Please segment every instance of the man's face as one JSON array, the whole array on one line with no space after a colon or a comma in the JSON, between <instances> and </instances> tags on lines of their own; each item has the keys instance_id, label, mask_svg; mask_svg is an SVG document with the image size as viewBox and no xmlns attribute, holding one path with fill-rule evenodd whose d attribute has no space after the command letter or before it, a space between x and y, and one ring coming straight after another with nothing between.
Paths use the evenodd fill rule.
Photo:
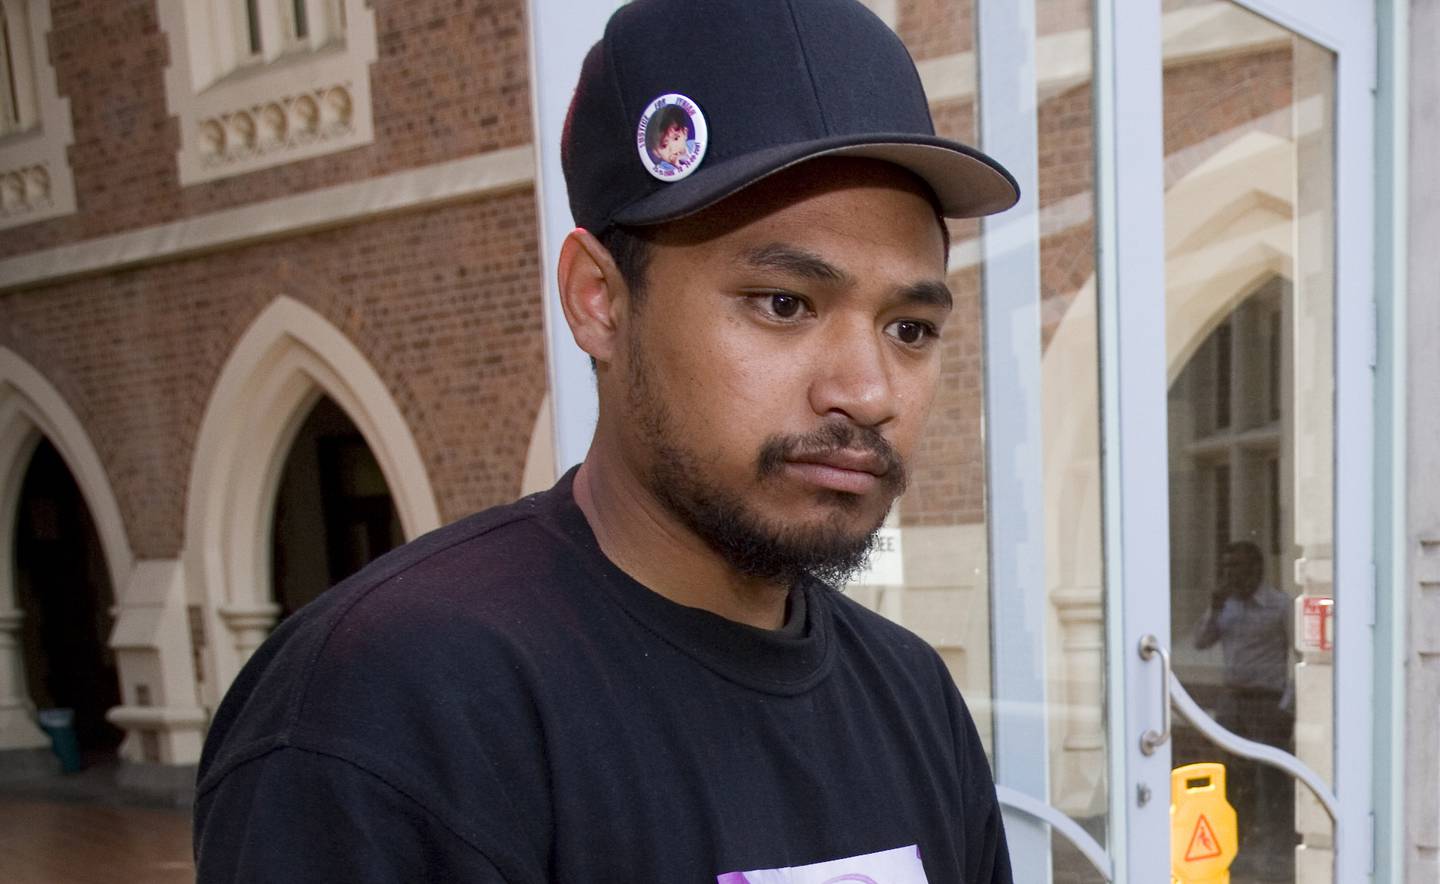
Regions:
<instances>
[{"instance_id":1,"label":"man's face","mask_svg":"<svg viewBox=\"0 0 1440 884\"><path fill-rule=\"evenodd\" d=\"M1220 580L1225 589L1243 597L1251 596L1259 587L1262 575L1260 567L1251 554L1232 548L1222 553Z\"/></svg>"},{"instance_id":2,"label":"man's face","mask_svg":"<svg viewBox=\"0 0 1440 884\"><path fill-rule=\"evenodd\" d=\"M688 132L684 127L672 125L664 133L658 146L657 153L660 158L671 165L676 165L687 156L688 152L687 138Z\"/></svg>"},{"instance_id":3,"label":"man's face","mask_svg":"<svg viewBox=\"0 0 1440 884\"><path fill-rule=\"evenodd\" d=\"M814 160L689 220L673 223L660 232L649 264L643 304L629 311L616 399L624 405L620 426L626 463L660 502L743 573L787 582L805 571L835 582L862 563L871 538L904 485L905 462L921 433L940 371L939 331L952 310L944 282L944 244L934 209L909 175L874 161Z\"/></svg>"}]
</instances>

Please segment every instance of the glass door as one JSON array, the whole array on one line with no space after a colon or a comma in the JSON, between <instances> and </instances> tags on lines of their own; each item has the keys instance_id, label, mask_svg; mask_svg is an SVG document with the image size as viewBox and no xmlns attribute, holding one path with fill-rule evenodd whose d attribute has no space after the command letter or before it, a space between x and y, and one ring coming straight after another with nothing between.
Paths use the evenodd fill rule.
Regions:
<instances>
[{"instance_id":1,"label":"glass door","mask_svg":"<svg viewBox=\"0 0 1440 884\"><path fill-rule=\"evenodd\" d=\"M1116 734L1114 816L1125 823L1117 880L1164 881L1171 867L1169 769L1194 761L1224 762L1240 834L1232 882L1367 881L1370 858L1370 716L1339 711L1369 709L1373 602L1371 567L1371 97L1375 45L1372 4L1165 0L1110 16L1102 33L1100 112L1101 192L1115 201L1101 207L1101 318L1111 734Z\"/></svg>"}]
</instances>

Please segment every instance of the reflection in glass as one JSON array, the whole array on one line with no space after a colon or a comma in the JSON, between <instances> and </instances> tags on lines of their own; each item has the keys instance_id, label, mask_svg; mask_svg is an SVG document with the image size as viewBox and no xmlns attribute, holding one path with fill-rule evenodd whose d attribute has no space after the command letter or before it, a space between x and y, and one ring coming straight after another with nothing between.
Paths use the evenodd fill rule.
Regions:
<instances>
[{"instance_id":1,"label":"reflection in glass","mask_svg":"<svg viewBox=\"0 0 1440 884\"><path fill-rule=\"evenodd\" d=\"M1091 3L1087 0L1039 0L1037 7L1037 100L1041 282L1040 301L1041 385L1045 510L1047 619L1044 640L1051 804L1105 843L1108 805L1104 694L1104 635L1100 497L1097 332L1095 302L1094 171L1091 94ZM983 433L983 354L981 254L978 222L952 222L948 281L957 303L944 335L943 376L926 433L914 461L911 485L886 528L886 549L848 593L918 632L941 653L972 709L988 751L993 745L985 439ZM974 25L971 0L867 1L867 5L895 28L916 60L938 134L976 144ZM1093 865L1061 836L1051 839L1054 882L1070 884L1099 880Z\"/></svg>"},{"instance_id":2,"label":"reflection in glass","mask_svg":"<svg viewBox=\"0 0 1440 884\"><path fill-rule=\"evenodd\" d=\"M1102 568L1098 334L1096 311L1091 3L1086 0L1039 0L1037 7L1037 98L1040 291L1041 382L1048 629L1046 634L1047 686L1052 805L1084 826L1102 844L1106 842L1108 801L1105 721L1103 572ZM1078 884L1098 879L1095 868L1060 838L1052 838L1053 880L1058 884Z\"/></svg>"},{"instance_id":3,"label":"reflection in glass","mask_svg":"<svg viewBox=\"0 0 1440 884\"><path fill-rule=\"evenodd\" d=\"M1251 739L1291 751L1326 778L1330 775L1333 740L1330 655L1295 649L1292 614L1297 596L1331 597L1333 394L1333 56L1283 28L1229 3L1165 0L1164 130L1166 158L1166 327L1169 415L1172 646L1176 673L1199 704L1223 726ZM1241 842L1231 881L1330 881L1332 833L1328 816L1282 772L1231 756L1182 724L1175 732L1174 764L1216 760L1227 764L1229 799L1237 811Z\"/></svg>"},{"instance_id":4,"label":"reflection in glass","mask_svg":"<svg viewBox=\"0 0 1440 884\"><path fill-rule=\"evenodd\" d=\"M909 488L888 519L869 570L846 588L848 595L917 632L935 648L947 665L972 712L983 741L992 759L991 693L987 539L985 515L985 455L982 428L983 380L978 223L951 222L952 247L947 281L956 305L942 336L942 375L926 432L912 459ZM976 143L972 0L930 0L921 4L873 1L866 4L898 33L916 61L927 92L937 133L970 144Z\"/></svg>"}]
</instances>

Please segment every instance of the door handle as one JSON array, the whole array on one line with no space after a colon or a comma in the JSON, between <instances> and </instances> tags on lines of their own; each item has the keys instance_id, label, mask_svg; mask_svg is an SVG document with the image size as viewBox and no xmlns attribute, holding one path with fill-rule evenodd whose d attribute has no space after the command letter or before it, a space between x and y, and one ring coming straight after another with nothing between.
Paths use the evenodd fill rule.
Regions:
<instances>
[{"instance_id":1,"label":"door handle","mask_svg":"<svg viewBox=\"0 0 1440 884\"><path fill-rule=\"evenodd\" d=\"M1148 756L1152 754L1171 737L1171 700L1170 691L1171 663L1169 654L1153 634L1146 634L1141 638L1138 650L1142 659L1147 660L1159 654L1162 669L1160 682L1161 688L1161 731L1148 730L1140 736L1140 746L1142 753Z\"/></svg>"}]
</instances>

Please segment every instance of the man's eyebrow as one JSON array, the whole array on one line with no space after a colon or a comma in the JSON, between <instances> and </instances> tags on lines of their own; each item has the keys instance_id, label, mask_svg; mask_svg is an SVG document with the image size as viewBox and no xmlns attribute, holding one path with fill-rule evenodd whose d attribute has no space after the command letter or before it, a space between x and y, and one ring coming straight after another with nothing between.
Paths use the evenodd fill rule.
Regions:
<instances>
[{"instance_id":1,"label":"man's eyebrow","mask_svg":"<svg viewBox=\"0 0 1440 884\"><path fill-rule=\"evenodd\" d=\"M812 253L781 244L768 244L749 251L742 256L743 263L754 268L775 270L815 281L846 285L853 281L846 272Z\"/></svg>"},{"instance_id":2,"label":"man's eyebrow","mask_svg":"<svg viewBox=\"0 0 1440 884\"><path fill-rule=\"evenodd\" d=\"M904 286L900 292L902 301L936 306L948 310L953 309L953 296L947 285L937 280L928 280Z\"/></svg>"},{"instance_id":3,"label":"man's eyebrow","mask_svg":"<svg viewBox=\"0 0 1440 884\"><path fill-rule=\"evenodd\" d=\"M781 244L769 244L747 251L742 257L743 262L750 267L780 271L802 278L844 286L853 284L854 280L848 273L811 252ZM945 284L937 280L926 280L901 287L898 293L901 301L935 306L947 310L953 309L953 295Z\"/></svg>"}]
</instances>

